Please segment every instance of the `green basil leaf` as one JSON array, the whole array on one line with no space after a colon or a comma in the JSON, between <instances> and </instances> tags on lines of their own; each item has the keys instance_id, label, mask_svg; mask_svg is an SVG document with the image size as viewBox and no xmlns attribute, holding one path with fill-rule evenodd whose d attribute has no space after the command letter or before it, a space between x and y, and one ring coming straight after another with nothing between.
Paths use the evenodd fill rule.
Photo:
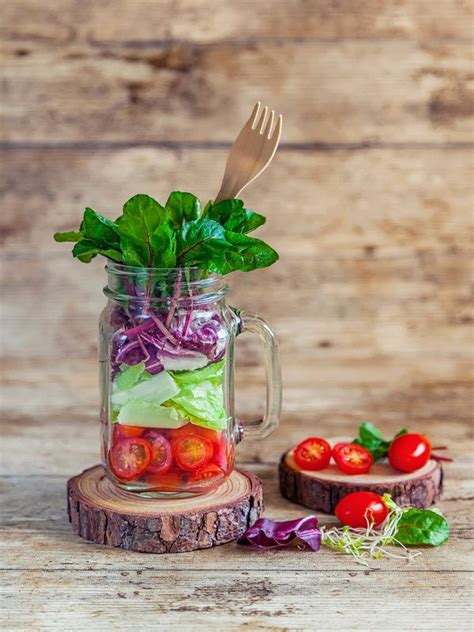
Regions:
<instances>
[{"instance_id":1,"label":"green basil leaf","mask_svg":"<svg viewBox=\"0 0 474 632\"><path fill-rule=\"evenodd\" d=\"M227 230L238 233L249 233L265 223L266 219L261 215L245 208L242 200L238 199L230 199L224 200L216 204L208 204L205 209L206 217L220 223Z\"/></svg>"},{"instance_id":2,"label":"green basil leaf","mask_svg":"<svg viewBox=\"0 0 474 632\"><path fill-rule=\"evenodd\" d=\"M375 461L377 461L387 456L391 441L384 439L382 434L379 429L369 422L364 422L359 428L359 437L353 440L353 442L363 446L370 451ZM407 432L408 430L404 429L394 436L398 436Z\"/></svg>"},{"instance_id":3,"label":"green basil leaf","mask_svg":"<svg viewBox=\"0 0 474 632\"><path fill-rule=\"evenodd\" d=\"M175 235L171 223L169 211L148 195L138 194L126 202L123 209L123 214L117 221L124 264L135 266L173 268L176 264L176 248Z\"/></svg>"},{"instance_id":4,"label":"green basil leaf","mask_svg":"<svg viewBox=\"0 0 474 632\"><path fill-rule=\"evenodd\" d=\"M166 207L170 214L172 224L174 228L181 228L184 222L188 222L196 220L199 218L201 211L201 207L199 199L191 193L175 191L170 194L166 203Z\"/></svg>"},{"instance_id":5,"label":"green basil leaf","mask_svg":"<svg viewBox=\"0 0 474 632\"><path fill-rule=\"evenodd\" d=\"M395 536L396 540L406 546L411 546L424 545L436 547L446 542L449 536L449 526L446 518L442 515L434 511L422 509L410 508L404 512L398 524L398 530Z\"/></svg>"},{"instance_id":6,"label":"green basil leaf","mask_svg":"<svg viewBox=\"0 0 474 632\"><path fill-rule=\"evenodd\" d=\"M81 240L83 236L82 232L76 231L71 231L67 232L58 232L54 234L54 240L57 242L77 242Z\"/></svg>"},{"instance_id":7,"label":"green basil leaf","mask_svg":"<svg viewBox=\"0 0 474 632\"><path fill-rule=\"evenodd\" d=\"M359 435L362 440L374 441L373 440L385 441L382 434L372 423L368 422L364 422L359 428Z\"/></svg>"}]
</instances>

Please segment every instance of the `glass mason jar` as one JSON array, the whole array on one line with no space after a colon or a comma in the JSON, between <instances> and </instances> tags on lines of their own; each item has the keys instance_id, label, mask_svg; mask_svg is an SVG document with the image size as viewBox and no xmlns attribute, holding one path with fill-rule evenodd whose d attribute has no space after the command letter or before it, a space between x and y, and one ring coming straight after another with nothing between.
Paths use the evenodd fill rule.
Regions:
<instances>
[{"instance_id":1,"label":"glass mason jar","mask_svg":"<svg viewBox=\"0 0 474 632\"><path fill-rule=\"evenodd\" d=\"M265 437L278 425L281 407L281 378L277 342L271 329L260 317L229 307L224 300L229 289L220 276L207 276L198 268L169 269L137 268L109 262L106 267L109 282L103 291L109 300L100 319L101 433L102 463L109 477L122 488L152 496L180 496L204 493L220 485L233 470L235 446L244 433L257 438ZM236 420L234 410L234 343L236 336L245 331L257 334L263 343L267 380L266 412L263 419L243 426Z\"/></svg>"}]
</instances>

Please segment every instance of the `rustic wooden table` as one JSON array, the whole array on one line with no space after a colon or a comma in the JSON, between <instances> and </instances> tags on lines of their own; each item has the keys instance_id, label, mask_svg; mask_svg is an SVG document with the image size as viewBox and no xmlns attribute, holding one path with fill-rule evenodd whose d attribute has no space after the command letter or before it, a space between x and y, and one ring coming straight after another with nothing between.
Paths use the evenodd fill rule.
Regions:
<instances>
[{"instance_id":1,"label":"rustic wooden table","mask_svg":"<svg viewBox=\"0 0 474 632\"><path fill-rule=\"evenodd\" d=\"M118 0L114 2L17 0L3 3L3 51L2 234L2 433L0 470L3 496L2 580L4 629L10 630L262 630L267 629L468 630L472 621L472 453L473 316L468 284L472 281L471 219L473 184L472 12L465 0L348 1L264 0ZM260 234L280 251L281 261L271 269L231 277L231 303L264 314L280 335L285 391L282 425L268 440L239 447L238 462L264 479L268 517L285 519L308 512L279 498L276 467L281 452L307 435L351 435L362 420L371 419L389 435L406 424L449 446L456 462L446 467L446 488L440 507L451 523L451 541L411 563L382 560L365 569L349 558L326 550L313 554L290 551L259 553L232 544L192 554L151 556L92 546L73 536L66 515L66 478L98 461L96 326L105 278L100 262L83 267L50 238L53 231L75 228L86 204L114 218L125 200L140 190L162 199L174 188L194 191L205 199L218 188L230 142L258 98L285 114L284 142L269 171L247 191L246 203L270 218ZM238 413L248 419L262 412L263 379L258 350L245 335L239 344Z\"/></svg>"}]
</instances>

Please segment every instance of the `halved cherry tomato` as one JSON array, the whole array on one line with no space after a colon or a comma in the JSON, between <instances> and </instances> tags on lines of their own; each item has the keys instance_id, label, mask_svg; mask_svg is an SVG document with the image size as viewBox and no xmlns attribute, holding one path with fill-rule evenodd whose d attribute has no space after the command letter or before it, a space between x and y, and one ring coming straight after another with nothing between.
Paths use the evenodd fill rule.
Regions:
<instances>
[{"instance_id":1,"label":"halved cherry tomato","mask_svg":"<svg viewBox=\"0 0 474 632\"><path fill-rule=\"evenodd\" d=\"M378 525L388 516L388 509L380 496L374 493L362 491L351 493L346 496L336 505L335 514L342 523L353 528L364 528L371 524Z\"/></svg>"},{"instance_id":2,"label":"halved cherry tomato","mask_svg":"<svg viewBox=\"0 0 474 632\"><path fill-rule=\"evenodd\" d=\"M348 443L340 442L335 444L334 445L332 448L332 455L334 459L335 457L335 455L340 449L346 445Z\"/></svg>"},{"instance_id":3,"label":"halved cherry tomato","mask_svg":"<svg viewBox=\"0 0 474 632\"><path fill-rule=\"evenodd\" d=\"M389 447L388 458L391 465L398 470L405 472L412 472L417 470L424 466L430 459L432 450L430 441L424 435L417 433L408 433L399 436L392 441Z\"/></svg>"},{"instance_id":4,"label":"halved cherry tomato","mask_svg":"<svg viewBox=\"0 0 474 632\"><path fill-rule=\"evenodd\" d=\"M172 442L173 451L176 462L180 468L186 471L193 471L207 464L212 458L214 449L212 443L209 439L205 438L194 432L192 432L176 439Z\"/></svg>"},{"instance_id":5,"label":"halved cherry tomato","mask_svg":"<svg viewBox=\"0 0 474 632\"><path fill-rule=\"evenodd\" d=\"M198 469L192 473L189 479L190 482L210 481L210 480L223 477L225 476L225 472L223 469L212 463Z\"/></svg>"},{"instance_id":6,"label":"halved cherry tomato","mask_svg":"<svg viewBox=\"0 0 474 632\"><path fill-rule=\"evenodd\" d=\"M114 441L126 438L133 438L142 436L144 432L144 428L141 427L131 426L115 423L113 431L113 437Z\"/></svg>"},{"instance_id":7,"label":"halved cherry tomato","mask_svg":"<svg viewBox=\"0 0 474 632\"><path fill-rule=\"evenodd\" d=\"M126 438L120 440L112 446L109 457L112 470L115 475L121 480L128 481L138 478L147 468L151 461L152 455L152 451L149 442L141 438Z\"/></svg>"},{"instance_id":8,"label":"halved cherry tomato","mask_svg":"<svg viewBox=\"0 0 474 632\"><path fill-rule=\"evenodd\" d=\"M373 463L373 458L370 452L361 445L353 443L347 443L339 446L337 450L333 450L333 457L339 469L346 474L354 475L368 473Z\"/></svg>"},{"instance_id":9,"label":"halved cherry tomato","mask_svg":"<svg viewBox=\"0 0 474 632\"><path fill-rule=\"evenodd\" d=\"M224 470L228 470L228 443L226 434L222 431L218 431L202 427L195 426L196 431L202 436L210 440L213 445L213 455L212 459L215 464Z\"/></svg>"},{"instance_id":10,"label":"halved cherry tomato","mask_svg":"<svg viewBox=\"0 0 474 632\"><path fill-rule=\"evenodd\" d=\"M329 464L331 456L331 448L328 442L321 438L308 438L302 442L295 448L294 457L297 464L301 469L313 471L321 470L327 467Z\"/></svg>"},{"instance_id":11,"label":"halved cherry tomato","mask_svg":"<svg viewBox=\"0 0 474 632\"><path fill-rule=\"evenodd\" d=\"M150 472L157 474L167 472L170 468L172 464L172 451L170 443L158 430L147 430L144 435L144 439L148 440L150 444L152 452L152 457L147 469Z\"/></svg>"}]
</instances>

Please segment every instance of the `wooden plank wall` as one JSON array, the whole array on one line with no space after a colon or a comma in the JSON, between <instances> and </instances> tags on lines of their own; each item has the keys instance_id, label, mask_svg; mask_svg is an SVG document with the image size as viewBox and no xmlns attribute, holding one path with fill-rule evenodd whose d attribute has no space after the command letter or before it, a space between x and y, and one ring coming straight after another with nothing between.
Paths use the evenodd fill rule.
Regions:
<instances>
[{"instance_id":1,"label":"wooden plank wall","mask_svg":"<svg viewBox=\"0 0 474 632\"><path fill-rule=\"evenodd\" d=\"M462 0L354 0L344 3L333 0L239 0L136 0L92 1L19 0L3 2L2 205L1 221L3 290L2 373L9 388L4 402L9 415L18 411L34 417L80 406L81 414L92 421L96 413L96 319L104 300L100 292L105 278L99 261L87 266L72 261L66 247L52 243L53 230L75 228L86 204L114 217L125 199L139 191L164 199L171 188L190 189L206 199L217 190L230 143L257 98L270 104L285 115L284 142L270 170L247 191L246 203L269 217L260 234L279 249L282 260L270 270L232 276L232 303L265 315L280 336L286 391L284 420L312 424L316 418L347 422L375 412L395 424L404 416L436 417L426 399L444 400L454 421L466 420L472 362L471 243L473 188L473 85L470 2ZM244 337L240 346L240 407L244 417L260 410L263 379L254 342Z\"/></svg>"}]
</instances>

